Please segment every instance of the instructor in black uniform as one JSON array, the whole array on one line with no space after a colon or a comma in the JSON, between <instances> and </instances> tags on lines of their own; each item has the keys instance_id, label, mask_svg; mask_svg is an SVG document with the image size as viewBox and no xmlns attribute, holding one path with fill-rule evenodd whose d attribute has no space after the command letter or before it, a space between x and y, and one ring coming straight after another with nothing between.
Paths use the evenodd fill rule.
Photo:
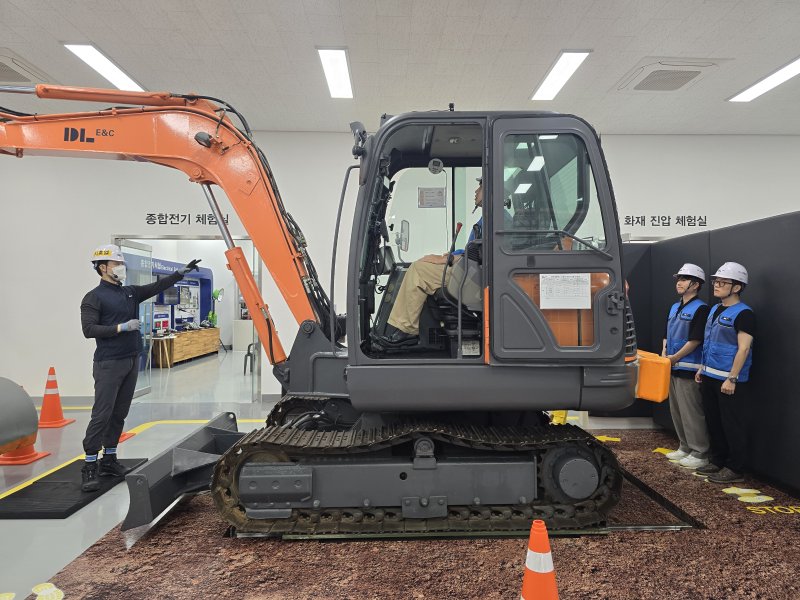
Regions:
<instances>
[{"instance_id":1,"label":"instructor in black uniform","mask_svg":"<svg viewBox=\"0 0 800 600\"><path fill-rule=\"evenodd\" d=\"M98 476L123 476L127 471L116 459L116 448L131 404L138 375L139 356L142 351L138 304L172 286L192 270L198 270L199 259L194 260L173 274L149 285L139 286L125 286L126 272L125 261L119 246L107 245L98 248L93 252L91 261L101 280L97 287L86 294L81 303L81 321L84 337L96 339L97 348L94 355L93 374L95 385L95 397L90 420L83 443L85 463L82 469L82 490L86 492L97 491L99 487ZM102 447L103 456L98 465L98 455Z\"/></svg>"}]
</instances>

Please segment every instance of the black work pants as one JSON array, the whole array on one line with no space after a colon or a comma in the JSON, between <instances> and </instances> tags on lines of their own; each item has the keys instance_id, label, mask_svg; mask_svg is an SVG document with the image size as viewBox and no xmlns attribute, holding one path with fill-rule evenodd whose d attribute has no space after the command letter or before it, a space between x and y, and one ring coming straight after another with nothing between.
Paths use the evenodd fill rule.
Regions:
<instances>
[{"instance_id":1,"label":"black work pants","mask_svg":"<svg viewBox=\"0 0 800 600\"><path fill-rule=\"evenodd\" d=\"M83 443L85 454L97 454L101 448L116 448L124 426L124 421L128 414L138 377L138 356L116 360L94 361L93 366L93 375L95 383L95 397L90 420Z\"/></svg>"},{"instance_id":2,"label":"black work pants","mask_svg":"<svg viewBox=\"0 0 800 600\"><path fill-rule=\"evenodd\" d=\"M710 441L710 449L708 457L710 462L720 467L726 467L740 475L744 472L747 459L748 445L747 408L741 396L737 393L730 395L722 393L721 389L722 381L704 375L701 387L703 404ZM743 384L739 383L736 386L737 392Z\"/></svg>"}]
</instances>

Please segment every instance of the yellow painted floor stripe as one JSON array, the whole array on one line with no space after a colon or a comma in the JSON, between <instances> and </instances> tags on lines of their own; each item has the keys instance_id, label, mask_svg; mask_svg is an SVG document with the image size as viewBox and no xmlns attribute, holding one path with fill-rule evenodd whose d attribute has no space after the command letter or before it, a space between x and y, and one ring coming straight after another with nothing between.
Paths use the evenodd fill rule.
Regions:
<instances>
[{"instance_id":1,"label":"yellow painted floor stripe","mask_svg":"<svg viewBox=\"0 0 800 600\"><path fill-rule=\"evenodd\" d=\"M10 489L4 492L0 493L0 499L7 497L31 485L37 481L77 461L85 458L85 454L81 454L77 456ZM144 423L127 431L136 434L141 433L156 425L183 424L206 424L210 420L200 420L161 420ZM264 423L266 419L239 419L236 423Z\"/></svg>"},{"instance_id":2,"label":"yellow painted floor stripe","mask_svg":"<svg viewBox=\"0 0 800 600\"><path fill-rule=\"evenodd\" d=\"M27 487L36 481L45 477L85 457L85 455L81 454L37 476L7 491L0 494L0 500L18 491Z\"/></svg>"}]
</instances>

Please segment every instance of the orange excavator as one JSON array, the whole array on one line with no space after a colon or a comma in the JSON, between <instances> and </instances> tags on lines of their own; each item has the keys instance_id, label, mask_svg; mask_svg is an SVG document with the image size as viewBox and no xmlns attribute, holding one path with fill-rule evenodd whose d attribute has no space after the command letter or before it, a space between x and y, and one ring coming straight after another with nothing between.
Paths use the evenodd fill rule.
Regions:
<instances>
[{"instance_id":1,"label":"orange excavator","mask_svg":"<svg viewBox=\"0 0 800 600\"><path fill-rule=\"evenodd\" d=\"M590 434L573 425L551 425L547 410L618 410L649 394L662 401L665 373L646 374L638 358L633 321L624 288L619 229L613 192L598 137L590 125L576 116L551 113L433 111L382 117L380 128L370 136L361 123L352 123L356 164L347 170L333 239L337 240L349 173L358 169L358 194L349 248L346 315L337 315L307 252L305 236L284 206L271 170L244 117L225 101L196 94L120 91L41 85L31 88L1 88L0 92L30 93L48 99L106 102L114 106L101 111L31 115L0 107L0 152L14 157L69 154L148 162L181 170L203 190L228 248L226 255L283 394L261 428L245 434L237 430L235 415L226 412L127 476L132 501L123 528L146 525L183 495L209 488L221 516L241 535L294 536L372 536L481 535L526 531L535 517L557 528L580 528L602 523L619 498L623 478L614 455ZM212 188L223 189L297 321L299 331L287 355L241 249L234 245ZM426 255L434 244L448 248L440 285L427 290L419 315L419 332L394 343L389 321L413 261ZM481 179L484 201L475 205L470 180ZM334 241L330 282L335 280L337 245ZM471 235L461 235L462 223L472 220Z\"/></svg>"}]
</instances>

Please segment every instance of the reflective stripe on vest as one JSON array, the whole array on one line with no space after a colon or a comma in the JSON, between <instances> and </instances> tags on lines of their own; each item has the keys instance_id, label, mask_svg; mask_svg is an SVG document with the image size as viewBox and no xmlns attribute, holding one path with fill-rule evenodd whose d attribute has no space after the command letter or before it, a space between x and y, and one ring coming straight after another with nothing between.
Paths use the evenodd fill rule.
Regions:
<instances>
[{"instance_id":1,"label":"reflective stripe on vest","mask_svg":"<svg viewBox=\"0 0 800 600\"><path fill-rule=\"evenodd\" d=\"M706 304L696 296L678 311L681 302L676 302L671 308L668 316L667 331L667 345L666 349L667 355L675 355L688 341L692 321L698 309ZM697 371L701 365L703 354L703 345L699 344L697 348L672 366L672 370Z\"/></svg>"},{"instance_id":2,"label":"reflective stripe on vest","mask_svg":"<svg viewBox=\"0 0 800 600\"><path fill-rule=\"evenodd\" d=\"M528 550L526 558L526 568L536 573L551 573L554 569L552 554L549 552L545 553L541 553Z\"/></svg>"},{"instance_id":3,"label":"reflective stripe on vest","mask_svg":"<svg viewBox=\"0 0 800 600\"><path fill-rule=\"evenodd\" d=\"M724 380L729 376L738 348L738 335L734 326L736 318L740 313L746 310L751 310L749 306L741 302L724 309L714 318L715 309L711 310L706 324L703 351L703 374L715 379ZM748 354L744 364L738 375L738 382L746 382L749 378L749 372L752 361L752 349Z\"/></svg>"},{"instance_id":4,"label":"reflective stripe on vest","mask_svg":"<svg viewBox=\"0 0 800 600\"><path fill-rule=\"evenodd\" d=\"M679 368L683 370L697 371L702 367L702 363L691 363L682 360L674 364L674 368Z\"/></svg>"},{"instance_id":5,"label":"reflective stripe on vest","mask_svg":"<svg viewBox=\"0 0 800 600\"><path fill-rule=\"evenodd\" d=\"M712 368L707 366L703 368L703 373L706 374L719 376L719 378L725 379L730 376L730 371L724 371Z\"/></svg>"}]
</instances>

